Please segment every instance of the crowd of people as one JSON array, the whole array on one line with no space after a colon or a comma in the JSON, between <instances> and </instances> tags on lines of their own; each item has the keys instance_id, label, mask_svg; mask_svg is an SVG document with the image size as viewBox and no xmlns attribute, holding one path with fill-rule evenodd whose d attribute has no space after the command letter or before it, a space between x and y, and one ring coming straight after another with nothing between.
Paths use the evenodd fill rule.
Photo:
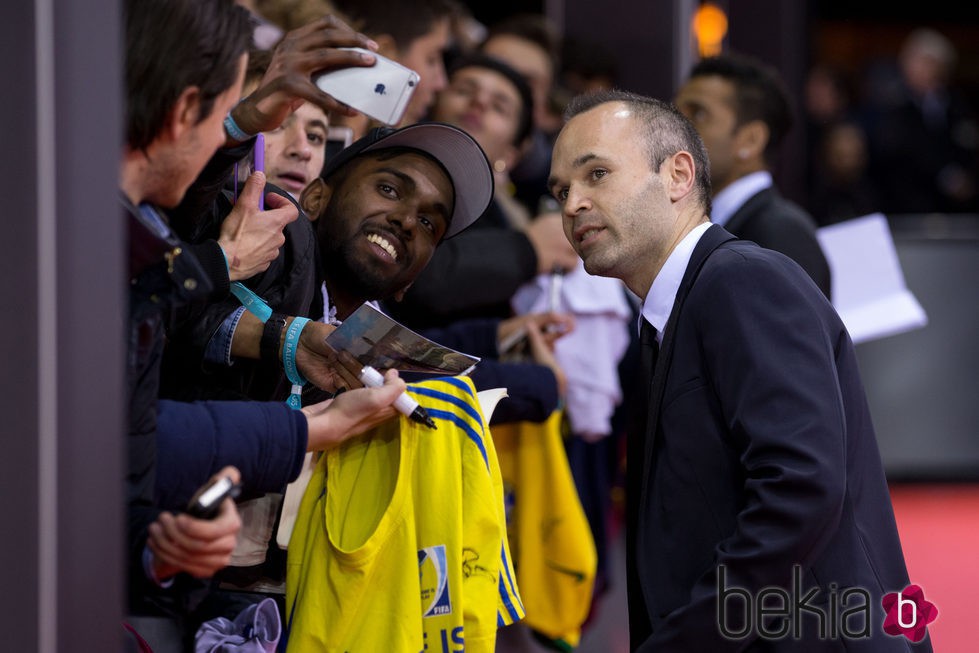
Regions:
<instances>
[{"instance_id":1,"label":"crowd of people","mask_svg":"<svg viewBox=\"0 0 979 653\"><path fill-rule=\"evenodd\" d=\"M809 72L801 106L806 124L809 155L808 197L810 207L819 224L825 225L878 211L888 214L975 213L979 208L979 191L976 187L979 156L979 121L975 107L954 80L958 53L952 41L934 28L920 27L907 33L893 57L872 61L862 69L848 70L833 64L816 64Z\"/></svg>"},{"instance_id":2,"label":"crowd of people","mask_svg":"<svg viewBox=\"0 0 979 653\"><path fill-rule=\"evenodd\" d=\"M950 55L933 34L913 35L902 55L906 83L874 117L875 133L839 105L810 118L810 139L820 144L811 179L822 188L809 210L781 196L773 179L793 119L793 103L774 68L745 55L725 54L696 62L672 98L658 100L614 90L616 73L610 58L587 59L541 15L520 15L483 27L455 0L336 0L332 3L216 0L128 0L124 3L126 123L118 186L129 237L127 644L135 651L213 650L263 636L268 650L347 650L400 630L391 650L493 650L516 650L520 628L552 648L573 648L587 615L566 634L525 627L506 531L513 495L496 468L492 427L559 420L567 461L598 557L589 599L594 609L609 583L610 524L622 515L626 524L630 627L633 650L782 650L772 622L716 621L725 587L752 594L798 582L813 591L856 586L879 596L909 584L850 339L831 305L830 268L816 238L816 226L877 210L964 210L976 200L967 156L935 151L932 158L888 154L895 133L912 138L913 108L923 108L922 140L939 147L931 130L961 115L914 61L915 52L946 64ZM305 562L334 574L311 547L352 542L392 519L383 507L403 494L398 447L354 443L449 437L453 428L482 456L460 449L428 455L482 459L460 479L432 478L419 461L410 496L429 497L419 486L441 482L473 500L472 484L483 487L473 521L500 522L474 536L496 556L466 557L460 583L485 575L492 584L468 598L466 626L445 625L437 643L419 625L376 624L388 603L340 594L360 585L326 576L316 588L301 580ZM426 386L428 376L387 371L380 387L363 387L360 362L327 344L327 337L366 302L430 340L481 359L458 385ZM383 125L320 91L314 78L326 71L375 65L376 56L388 57L421 74L400 124ZM312 463L319 470L299 512L306 518L339 493L376 498L377 520L353 514L335 533L297 524L303 541L287 551L277 542L289 489ZM445 548L419 543L405 556L420 567L425 618L451 613ZM184 510L200 486L223 476L243 488L207 520ZM400 417L394 403L408 391L431 409L438 437ZM898 162L930 166L928 197L897 197L924 173L881 168ZM867 650L903 650L903 641L879 634L867 606ZM839 643L804 622L805 650L837 650ZM508 393L483 416L474 393L499 387ZM352 141L337 153L326 150L332 127L346 127ZM346 623L317 623L317 609ZM838 82L814 73L810 88ZM417 505L410 520L429 520Z\"/></svg>"}]
</instances>

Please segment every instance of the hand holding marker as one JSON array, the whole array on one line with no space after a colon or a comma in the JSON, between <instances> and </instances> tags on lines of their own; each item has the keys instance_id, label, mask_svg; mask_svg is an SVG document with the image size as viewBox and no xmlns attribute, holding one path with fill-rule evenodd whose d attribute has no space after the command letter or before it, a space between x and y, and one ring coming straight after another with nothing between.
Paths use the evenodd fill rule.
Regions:
<instances>
[{"instance_id":1,"label":"hand holding marker","mask_svg":"<svg viewBox=\"0 0 979 653\"><path fill-rule=\"evenodd\" d=\"M403 392L393 404L396 410L413 420L434 429L438 429L436 425L425 409L418 404L407 392ZM368 366L364 366L361 371L359 378L362 383L367 387L379 387L383 385L384 379L381 373L373 367Z\"/></svg>"}]
</instances>

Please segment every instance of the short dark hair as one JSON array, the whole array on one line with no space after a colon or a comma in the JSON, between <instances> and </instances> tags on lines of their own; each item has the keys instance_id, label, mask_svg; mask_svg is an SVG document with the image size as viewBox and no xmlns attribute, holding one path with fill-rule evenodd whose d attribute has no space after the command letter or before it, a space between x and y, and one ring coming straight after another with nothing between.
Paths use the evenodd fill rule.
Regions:
<instances>
[{"instance_id":1,"label":"short dark hair","mask_svg":"<svg viewBox=\"0 0 979 653\"><path fill-rule=\"evenodd\" d=\"M168 114L181 93L188 87L195 86L200 89L201 98L199 122L210 116L214 100L236 81L240 56L247 51L252 38L253 24L249 12L231 0L124 0L125 35L126 137L128 146L133 149L143 149L153 141L163 128Z\"/></svg>"},{"instance_id":2,"label":"short dark hair","mask_svg":"<svg viewBox=\"0 0 979 653\"><path fill-rule=\"evenodd\" d=\"M768 127L769 140L764 153L766 162L771 165L774 161L781 145L792 126L793 107L790 95L776 69L760 60L745 54L729 53L700 60L691 70L689 78L709 76L718 76L730 82L735 88L735 104L733 108L738 126L757 120L761 121Z\"/></svg>"},{"instance_id":3,"label":"short dark hair","mask_svg":"<svg viewBox=\"0 0 979 653\"><path fill-rule=\"evenodd\" d=\"M709 215L712 209L709 158L702 140L692 123L673 105L654 98L616 89L611 89L580 95L572 99L565 111L564 118L566 122L578 115L605 103L620 102L626 104L634 114L634 120L642 129L641 136L648 152L653 170L657 172L665 158L681 151L686 151L693 157L695 165L695 186L705 213Z\"/></svg>"},{"instance_id":4,"label":"short dark hair","mask_svg":"<svg viewBox=\"0 0 979 653\"><path fill-rule=\"evenodd\" d=\"M437 22L442 19L452 17L455 6L447 0L398 0L394 2L390 0L336 0L337 8L350 18L353 27L372 37L384 34L391 36L395 42L397 49L402 52L409 48L411 43L431 32Z\"/></svg>"},{"instance_id":5,"label":"short dark hair","mask_svg":"<svg viewBox=\"0 0 979 653\"><path fill-rule=\"evenodd\" d=\"M531 12L524 12L511 15L490 26L480 48L484 49L487 42L498 36L514 36L535 44L545 52L552 66L553 73L556 77L560 68L561 46L561 37L551 20L543 14Z\"/></svg>"},{"instance_id":6,"label":"short dark hair","mask_svg":"<svg viewBox=\"0 0 979 653\"><path fill-rule=\"evenodd\" d=\"M497 58L486 55L480 52L467 53L450 60L448 68L448 76L451 80L454 73L462 69L474 67L492 70L505 77L516 88L522 104L518 118L518 123L513 144L519 146L523 144L530 135L533 127L533 95L530 87L525 77L506 63Z\"/></svg>"}]
</instances>

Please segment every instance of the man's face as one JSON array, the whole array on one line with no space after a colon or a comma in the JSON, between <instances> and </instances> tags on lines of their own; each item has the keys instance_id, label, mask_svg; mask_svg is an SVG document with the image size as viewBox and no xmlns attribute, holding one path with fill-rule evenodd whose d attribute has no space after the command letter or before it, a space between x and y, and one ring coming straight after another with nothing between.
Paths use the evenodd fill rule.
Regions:
<instances>
[{"instance_id":1,"label":"man's face","mask_svg":"<svg viewBox=\"0 0 979 653\"><path fill-rule=\"evenodd\" d=\"M736 124L735 104L735 90L732 83L719 76L700 76L688 80L679 90L675 100L676 106L694 125L701 137L707 150L710 163L712 188L715 194L737 179L739 175L736 171L739 129Z\"/></svg>"},{"instance_id":2,"label":"man's face","mask_svg":"<svg viewBox=\"0 0 979 653\"><path fill-rule=\"evenodd\" d=\"M527 80L533 93L535 125L542 126L547 123L549 96L553 82L554 73L552 63L546 51L535 43L515 35L503 34L494 37L485 43L482 49L486 54L498 58L523 75Z\"/></svg>"},{"instance_id":3,"label":"man's face","mask_svg":"<svg viewBox=\"0 0 979 653\"><path fill-rule=\"evenodd\" d=\"M434 101L435 95L446 86L446 75L444 67L443 54L449 44L450 26L447 17L436 22L431 31L411 42L406 49L400 51L397 57L399 63L417 72L420 76L420 80L408 105L402 124L407 125L423 120Z\"/></svg>"},{"instance_id":4,"label":"man's face","mask_svg":"<svg viewBox=\"0 0 979 653\"><path fill-rule=\"evenodd\" d=\"M519 92L505 76L491 69L472 66L455 71L447 88L439 94L433 113L433 118L457 126L471 135L481 146L491 161L503 159L513 152L516 133L522 110L522 102Z\"/></svg>"},{"instance_id":5,"label":"man's face","mask_svg":"<svg viewBox=\"0 0 979 653\"><path fill-rule=\"evenodd\" d=\"M326 206L312 214L319 215L317 228L322 260L327 279L347 297L359 302L385 299L396 296L407 288L428 263L448 227L454 201L453 186L443 169L431 159L421 154L403 153L392 156L382 151L364 155L352 161L330 181L336 188L325 189Z\"/></svg>"},{"instance_id":6,"label":"man's face","mask_svg":"<svg viewBox=\"0 0 979 653\"><path fill-rule=\"evenodd\" d=\"M154 174L158 180L150 196L142 198L167 208L178 205L188 189L214 154L227 140L222 121L240 97L248 55L241 55L236 81L213 102L210 114L201 122L196 122L196 110L187 119L188 128L182 131L178 138L166 152L162 152Z\"/></svg>"},{"instance_id":7,"label":"man's face","mask_svg":"<svg viewBox=\"0 0 979 653\"><path fill-rule=\"evenodd\" d=\"M318 177L324 162L328 122L326 114L318 107L310 103L305 103L286 119L279 128L265 134L265 160L268 181L286 190L297 200L305 186L313 179Z\"/></svg>"},{"instance_id":8,"label":"man's face","mask_svg":"<svg viewBox=\"0 0 979 653\"><path fill-rule=\"evenodd\" d=\"M662 178L665 173L654 172L636 121L626 104L618 102L602 104L571 119L561 132L554 147L549 188L561 206L565 234L591 274L622 279L632 290L651 284L658 260L672 245L667 243L675 218Z\"/></svg>"}]
</instances>

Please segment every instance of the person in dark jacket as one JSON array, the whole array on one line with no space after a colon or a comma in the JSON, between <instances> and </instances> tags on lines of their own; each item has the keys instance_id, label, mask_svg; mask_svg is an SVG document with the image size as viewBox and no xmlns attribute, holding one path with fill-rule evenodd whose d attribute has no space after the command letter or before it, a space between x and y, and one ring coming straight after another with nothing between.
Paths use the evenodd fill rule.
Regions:
<instances>
[{"instance_id":1,"label":"person in dark jacket","mask_svg":"<svg viewBox=\"0 0 979 653\"><path fill-rule=\"evenodd\" d=\"M782 254L736 238L710 220L710 187L706 149L691 124L669 103L620 91L606 91L572 99L554 149L549 187L562 205L565 231L591 274L620 278L643 302L640 314L640 370L644 409L627 434L626 557L630 650L638 652L931 652L925 626L934 618L923 596L909 592L909 579L885 475L852 341L837 313L800 266ZM899 616L907 637L896 636L885 620L891 600L914 605Z\"/></svg>"},{"instance_id":2,"label":"person in dark jacket","mask_svg":"<svg viewBox=\"0 0 979 653\"><path fill-rule=\"evenodd\" d=\"M707 148L709 156L714 209L710 219L736 236L782 253L796 261L810 276L826 297L830 297L830 268L816 237L816 222L803 208L783 197L773 183L772 173L779 151L792 123L791 105L788 93L774 69L755 59L742 54L727 54L702 59L692 69L687 80L676 93L675 104L697 129Z\"/></svg>"}]
</instances>

